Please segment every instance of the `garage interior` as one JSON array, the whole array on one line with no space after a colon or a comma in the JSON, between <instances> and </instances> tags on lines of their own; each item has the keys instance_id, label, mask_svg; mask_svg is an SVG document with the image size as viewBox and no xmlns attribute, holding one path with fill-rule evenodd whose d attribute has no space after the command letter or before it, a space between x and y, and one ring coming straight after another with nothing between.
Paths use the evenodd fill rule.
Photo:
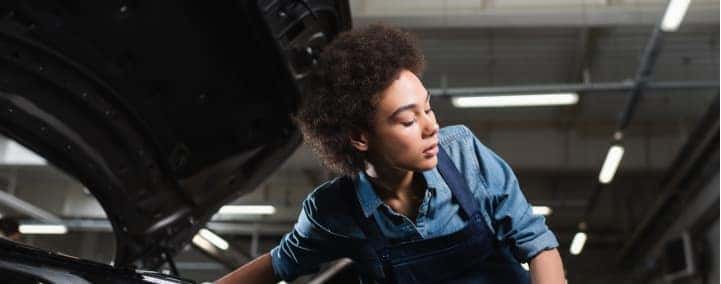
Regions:
<instances>
[{"instance_id":1,"label":"garage interior","mask_svg":"<svg viewBox=\"0 0 721 284\"><path fill-rule=\"evenodd\" d=\"M548 226L557 234L568 283L719 283L719 0L692 0L682 22L676 31L663 31L659 27L669 2L664 0L483 0L405 1L370 0L350 2L353 27L360 27L380 21L415 33L428 61L422 81L431 94L431 103L442 126L461 124L468 126L482 142L506 160L514 170L528 201L546 216ZM115 252L114 233L102 207L82 183L8 137L0 138L0 215L19 219L22 226L43 223L62 225L55 233L22 233L22 243L101 263L112 263ZM187 244L174 259L174 269L165 263L159 270L200 282L211 281L273 248L294 225L303 198L321 183L333 176L303 144L267 179L214 216L205 227L227 242L227 248L213 247L209 237ZM577 102L568 105L509 107L457 107L455 98L466 96L545 94L552 93L577 94ZM291 283L331 283L349 263L343 260L328 264L317 274L302 277ZM623 155L610 183L599 182L599 174L611 148L622 146ZM683 239L680 253L691 257L679 267L672 242ZM580 252L571 253L571 245L583 232L585 241ZM244 208L257 209L250 213L239 212Z\"/></svg>"}]
</instances>

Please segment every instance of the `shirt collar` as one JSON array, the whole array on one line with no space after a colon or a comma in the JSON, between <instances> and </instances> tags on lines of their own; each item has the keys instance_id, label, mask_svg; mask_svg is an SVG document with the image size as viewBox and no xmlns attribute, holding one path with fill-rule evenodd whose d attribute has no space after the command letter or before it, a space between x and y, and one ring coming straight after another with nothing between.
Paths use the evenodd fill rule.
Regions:
<instances>
[{"instance_id":1,"label":"shirt collar","mask_svg":"<svg viewBox=\"0 0 721 284\"><path fill-rule=\"evenodd\" d=\"M438 171L436 167L432 169L427 171L425 171L422 173L426 181L426 183L429 189L437 189L442 188L445 183L442 177Z\"/></svg>"},{"instance_id":2,"label":"shirt collar","mask_svg":"<svg viewBox=\"0 0 721 284\"><path fill-rule=\"evenodd\" d=\"M358 173L357 186L357 196L365 217L369 217L383 202L375 192L373 189L372 185L363 171Z\"/></svg>"},{"instance_id":3,"label":"shirt collar","mask_svg":"<svg viewBox=\"0 0 721 284\"><path fill-rule=\"evenodd\" d=\"M373 187L366 174L362 171L358 173L356 194L362 209L365 217L371 216L376 209L384 203L373 189ZM435 168L422 173L425 179L429 189L435 189L440 187L441 180L438 172Z\"/></svg>"}]
</instances>

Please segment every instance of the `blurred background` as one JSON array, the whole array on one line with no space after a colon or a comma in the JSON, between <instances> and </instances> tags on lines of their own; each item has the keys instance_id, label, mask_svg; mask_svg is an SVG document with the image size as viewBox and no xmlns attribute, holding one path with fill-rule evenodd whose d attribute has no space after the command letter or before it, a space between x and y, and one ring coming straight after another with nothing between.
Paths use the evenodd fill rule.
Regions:
<instances>
[{"instance_id":1,"label":"blurred background","mask_svg":"<svg viewBox=\"0 0 721 284\"><path fill-rule=\"evenodd\" d=\"M442 126L464 124L512 166L535 213L545 215L548 224L558 237L568 283L719 283L719 0L691 0L685 13L668 9L668 0L486 0L406 1L370 0L350 2L354 28L380 21L409 30L418 37L427 60L427 70L422 80L433 96L431 102ZM13 140L0 138L0 214L20 220L20 242L110 264L114 253L114 238L102 208L84 186ZM181 277L203 281L213 280L252 258L269 251L294 224L305 196L331 175L304 145L274 174L249 194L224 207L207 226L219 236L232 257L219 261L188 246L175 259ZM22 225L39 216L59 219L64 226L49 232ZM339 261L324 267L325 276L346 264ZM305 283L321 275L304 276L292 283Z\"/></svg>"}]
</instances>

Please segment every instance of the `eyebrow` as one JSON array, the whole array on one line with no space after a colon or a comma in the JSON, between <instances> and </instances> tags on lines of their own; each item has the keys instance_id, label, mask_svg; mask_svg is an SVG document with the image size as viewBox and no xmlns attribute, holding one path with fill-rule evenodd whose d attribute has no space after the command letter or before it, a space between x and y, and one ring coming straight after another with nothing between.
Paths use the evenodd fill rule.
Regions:
<instances>
[{"instance_id":1,"label":"eyebrow","mask_svg":"<svg viewBox=\"0 0 721 284\"><path fill-rule=\"evenodd\" d=\"M389 117L389 119L391 119L397 115L399 113L416 107L416 104L409 104L400 107L393 112ZM427 91L426 103L427 102L429 102L431 96L429 91Z\"/></svg>"}]
</instances>

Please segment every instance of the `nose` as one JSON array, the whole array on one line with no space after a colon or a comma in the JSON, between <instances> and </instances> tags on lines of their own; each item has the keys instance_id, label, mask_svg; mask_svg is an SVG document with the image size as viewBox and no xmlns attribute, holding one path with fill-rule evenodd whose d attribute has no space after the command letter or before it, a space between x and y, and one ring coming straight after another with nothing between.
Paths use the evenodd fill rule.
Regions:
<instances>
[{"instance_id":1,"label":"nose","mask_svg":"<svg viewBox=\"0 0 721 284\"><path fill-rule=\"evenodd\" d=\"M424 137L433 137L438 132L439 128L439 126L435 118L435 117L434 113L430 112L432 113L425 115L423 131Z\"/></svg>"}]
</instances>

